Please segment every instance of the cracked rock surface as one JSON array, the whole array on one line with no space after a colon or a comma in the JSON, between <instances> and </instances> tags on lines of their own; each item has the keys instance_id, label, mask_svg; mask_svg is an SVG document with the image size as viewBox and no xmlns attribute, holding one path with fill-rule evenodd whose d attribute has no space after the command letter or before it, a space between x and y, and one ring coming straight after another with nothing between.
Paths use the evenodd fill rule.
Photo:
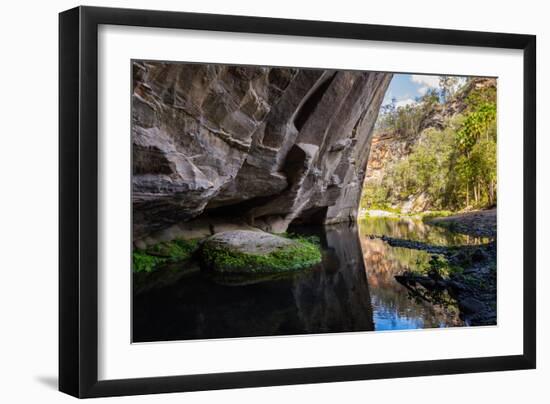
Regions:
<instances>
[{"instance_id":1,"label":"cracked rock surface","mask_svg":"<svg viewBox=\"0 0 550 404\"><path fill-rule=\"evenodd\" d=\"M284 232L290 223L333 223L355 219L368 158L373 127L383 98L392 76L388 73L331 70L134 61L133 68L132 115L133 173L132 191L134 240L139 240L177 224L215 218L217 223L225 217L271 232Z\"/></svg>"}]
</instances>

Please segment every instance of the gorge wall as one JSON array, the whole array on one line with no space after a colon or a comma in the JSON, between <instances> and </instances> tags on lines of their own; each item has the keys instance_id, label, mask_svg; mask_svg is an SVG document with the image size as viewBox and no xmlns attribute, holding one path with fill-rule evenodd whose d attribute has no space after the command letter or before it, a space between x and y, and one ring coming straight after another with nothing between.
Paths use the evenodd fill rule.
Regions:
<instances>
[{"instance_id":1,"label":"gorge wall","mask_svg":"<svg viewBox=\"0 0 550 404\"><path fill-rule=\"evenodd\" d=\"M372 138L371 147L364 184L377 185L386 176L390 167L394 164L408 157L413 151L414 146L422 142L430 129L443 130L449 119L463 112L466 108L466 98L475 90L491 88L496 90L497 82L495 78L478 77L472 79L464 89L450 100L444 103L432 105L421 118L418 130L408 133L404 133L394 130L385 130L375 129ZM412 195L406 200L392 206L404 213L418 212L429 208L429 201L421 194L419 195Z\"/></svg>"},{"instance_id":2,"label":"gorge wall","mask_svg":"<svg viewBox=\"0 0 550 404\"><path fill-rule=\"evenodd\" d=\"M253 226L267 231L282 232L292 223L333 223L355 219L368 159L372 132L384 95L392 76L386 73L287 68L254 67L154 62L133 62L132 122L133 162L133 240L141 240L166 229L212 233L220 223Z\"/></svg>"}]
</instances>

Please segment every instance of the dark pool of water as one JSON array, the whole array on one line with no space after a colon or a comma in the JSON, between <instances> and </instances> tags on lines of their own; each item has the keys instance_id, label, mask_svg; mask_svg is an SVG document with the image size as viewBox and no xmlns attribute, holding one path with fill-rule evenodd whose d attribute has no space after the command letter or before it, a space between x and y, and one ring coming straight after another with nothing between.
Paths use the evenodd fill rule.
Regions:
<instances>
[{"instance_id":1,"label":"dark pool of water","mask_svg":"<svg viewBox=\"0 0 550 404\"><path fill-rule=\"evenodd\" d=\"M485 240L468 238L437 227L429 226L417 221L399 221L381 218L372 218L360 222L358 226L340 225L323 228L295 228L295 232L320 236L323 252L323 262L309 270L297 274L268 279L232 278L214 278L200 271L196 265L188 264L167 276L155 276L144 285L135 281L133 303L133 342L305 334L316 333L410 329L457 326L463 325L454 304L436 305L411 297L405 287L395 281L394 276L408 269L427 265L429 255L421 251L392 247L380 240L367 235L385 235L428 242L432 244L447 245L478 243Z\"/></svg>"}]
</instances>

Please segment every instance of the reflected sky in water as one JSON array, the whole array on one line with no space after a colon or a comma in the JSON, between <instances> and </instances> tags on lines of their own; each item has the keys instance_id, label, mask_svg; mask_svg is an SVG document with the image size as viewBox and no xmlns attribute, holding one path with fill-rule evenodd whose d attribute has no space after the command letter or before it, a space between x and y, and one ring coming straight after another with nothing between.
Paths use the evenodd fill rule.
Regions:
<instances>
[{"instance_id":1,"label":"reflected sky in water","mask_svg":"<svg viewBox=\"0 0 550 404\"><path fill-rule=\"evenodd\" d=\"M422 241L440 245L451 245L480 242L420 222L373 218L355 225L338 225L327 227L306 227L290 229L295 233L320 236L323 253L323 262L307 271L294 274L261 278L241 278L213 277L201 271L196 263L181 264L163 271L134 278L133 315L133 341L137 342L328 333L339 332L394 330L457 326L463 325L453 304L446 307L411 298L407 289L396 281L394 276L408 269L426 267L430 256L424 252L389 246L384 242L368 235L384 235Z\"/></svg>"},{"instance_id":2,"label":"reflected sky in water","mask_svg":"<svg viewBox=\"0 0 550 404\"><path fill-rule=\"evenodd\" d=\"M377 217L360 220L358 230L371 298L375 331L461 326L464 325L454 301L445 292L442 299L448 304L442 305L435 305L410 295L405 287L396 281L394 277L408 270L421 271L428 268L431 255L423 251L390 246L382 240L368 236L384 236L417 241L440 246L450 246L486 243L488 239L458 234L441 227L429 225L419 220L408 218L401 219Z\"/></svg>"}]
</instances>

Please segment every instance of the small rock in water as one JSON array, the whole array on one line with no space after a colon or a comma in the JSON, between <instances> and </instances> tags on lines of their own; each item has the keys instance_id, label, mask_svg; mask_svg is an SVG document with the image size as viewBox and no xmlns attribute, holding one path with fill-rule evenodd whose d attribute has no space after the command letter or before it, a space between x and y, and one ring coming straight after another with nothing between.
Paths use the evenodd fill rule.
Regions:
<instances>
[{"instance_id":1,"label":"small rock in water","mask_svg":"<svg viewBox=\"0 0 550 404\"><path fill-rule=\"evenodd\" d=\"M225 249L236 252L251 254L268 254L277 250L283 247L289 246L295 244L292 240L279 236L273 235L267 232L243 230L235 230L218 233L212 236L205 241L205 246L223 247Z\"/></svg>"},{"instance_id":2,"label":"small rock in water","mask_svg":"<svg viewBox=\"0 0 550 404\"><path fill-rule=\"evenodd\" d=\"M293 271L309 267L321 261L321 254L318 246L310 242L302 240L293 240L261 231L235 230L216 234L205 240L201 247L201 259L206 268L217 272L234 273L268 273Z\"/></svg>"}]
</instances>

